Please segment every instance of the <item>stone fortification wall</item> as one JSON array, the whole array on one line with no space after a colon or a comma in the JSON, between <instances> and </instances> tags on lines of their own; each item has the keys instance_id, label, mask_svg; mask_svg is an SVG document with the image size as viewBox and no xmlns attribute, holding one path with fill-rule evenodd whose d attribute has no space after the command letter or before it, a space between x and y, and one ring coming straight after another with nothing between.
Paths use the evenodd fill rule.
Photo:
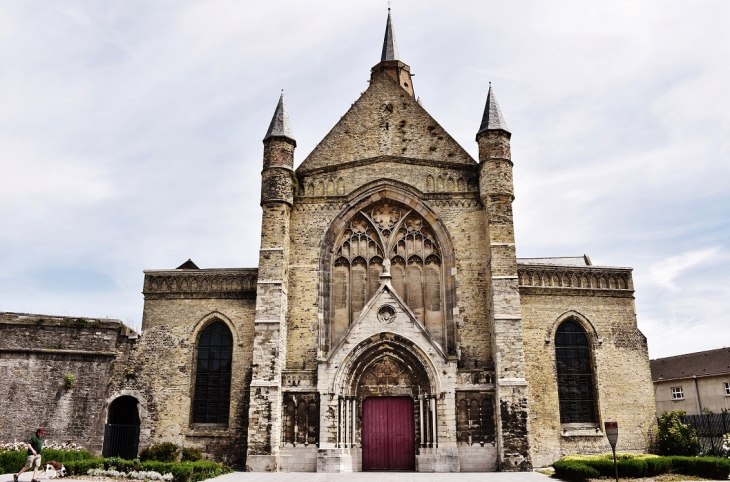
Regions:
<instances>
[{"instance_id":1,"label":"stone fortification wall","mask_svg":"<svg viewBox=\"0 0 730 482\"><path fill-rule=\"evenodd\" d=\"M111 378L118 354L133 346L137 335L117 320L66 317L30 314L2 313L0 317L0 376L4 389L0 395L0 441L27 440L37 427L42 426L46 429L48 439L61 442L72 441L96 453L101 452Z\"/></svg>"},{"instance_id":2,"label":"stone fortification wall","mask_svg":"<svg viewBox=\"0 0 730 482\"><path fill-rule=\"evenodd\" d=\"M631 270L622 268L520 266L520 293L524 323L525 351L530 398L531 445L535 465L544 466L567 454L608 452L610 448L602 429L604 420L618 421L620 429L618 451L644 451L646 447L646 435L654 415L655 405L645 336L637 329ZM585 327L591 341L597 400L598 419L595 427L571 427L560 422L555 350L555 331L561 322L569 318L576 320Z\"/></svg>"},{"instance_id":3,"label":"stone fortification wall","mask_svg":"<svg viewBox=\"0 0 730 482\"><path fill-rule=\"evenodd\" d=\"M145 302L143 316L142 333L137 343L124 360L120 360L114 368L111 396L132 395L140 401L141 423L140 448L158 442L172 442L189 447L199 448L207 457L219 460L225 459L236 466L242 466L245 460L248 425L248 406L255 310L256 269L199 269L146 271L144 288ZM232 373L229 423L221 425L193 425L191 413L191 402L194 392L197 340L202 329L215 320L220 320L228 326L233 335Z\"/></svg>"}]
</instances>

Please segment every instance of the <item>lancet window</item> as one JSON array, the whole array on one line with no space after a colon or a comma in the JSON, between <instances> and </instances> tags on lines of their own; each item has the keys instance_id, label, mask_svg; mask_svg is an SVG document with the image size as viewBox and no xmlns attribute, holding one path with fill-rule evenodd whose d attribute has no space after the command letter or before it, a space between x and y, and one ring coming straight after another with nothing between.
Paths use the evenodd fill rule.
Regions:
<instances>
[{"instance_id":1,"label":"lancet window","mask_svg":"<svg viewBox=\"0 0 730 482\"><path fill-rule=\"evenodd\" d=\"M215 321L209 325L201 332L197 346L197 361L195 379L195 388L193 404L193 423L206 423L227 424L229 417L231 374L233 340L231 332L227 326L221 321Z\"/></svg>"},{"instance_id":2,"label":"lancet window","mask_svg":"<svg viewBox=\"0 0 730 482\"><path fill-rule=\"evenodd\" d=\"M384 260L389 261L393 288L437 342L444 344L444 280L441 249L429 225L421 215L410 209L388 201L381 201L357 213L349 222L337 241L332 269L332 343L336 344L379 287Z\"/></svg>"},{"instance_id":3,"label":"lancet window","mask_svg":"<svg viewBox=\"0 0 730 482\"><path fill-rule=\"evenodd\" d=\"M558 383L558 388L561 423L588 423L592 424L597 423L594 374L591 358L591 352L588 335L581 325L571 319L562 323L556 331L555 343Z\"/></svg>"}]
</instances>

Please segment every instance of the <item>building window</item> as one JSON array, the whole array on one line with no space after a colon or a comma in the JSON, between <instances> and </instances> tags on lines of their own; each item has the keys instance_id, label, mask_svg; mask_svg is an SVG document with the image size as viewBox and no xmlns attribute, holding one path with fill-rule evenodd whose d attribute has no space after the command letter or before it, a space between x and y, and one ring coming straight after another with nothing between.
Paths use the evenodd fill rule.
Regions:
<instances>
[{"instance_id":1,"label":"building window","mask_svg":"<svg viewBox=\"0 0 730 482\"><path fill-rule=\"evenodd\" d=\"M595 424L597 419L596 414L595 386L590 347L588 336L582 326L574 321L569 320L562 323L556 331L555 340L560 415L561 423L588 423Z\"/></svg>"},{"instance_id":2,"label":"building window","mask_svg":"<svg viewBox=\"0 0 730 482\"><path fill-rule=\"evenodd\" d=\"M212 323L201 332L197 347L197 360L195 382L195 393L193 403L193 423L202 423L227 424L229 419L232 352L233 341L231 331L223 322L217 321Z\"/></svg>"},{"instance_id":3,"label":"building window","mask_svg":"<svg viewBox=\"0 0 730 482\"><path fill-rule=\"evenodd\" d=\"M438 343L443 345L446 339L444 322L445 318L445 299L444 276L442 268L442 250L429 223L415 210L386 201L381 201L359 212L346 225L335 245L331 279L331 342L333 346L337 344L379 288L384 269L389 269L391 276L391 286Z\"/></svg>"},{"instance_id":4,"label":"building window","mask_svg":"<svg viewBox=\"0 0 730 482\"><path fill-rule=\"evenodd\" d=\"M730 396L730 382L725 382L724 385L725 390L725 394L726 396Z\"/></svg>"},{"instance_id":5,"label":"building window","mask_svg":"<svg viewBox=\"0 0 730 482\"><path fill-rule=\"evenodd\" d=\"M683 388L681 387L671 387L672 395L672 399L675 400L682 400L684 399Z\"/></svg>"}]
</instances>

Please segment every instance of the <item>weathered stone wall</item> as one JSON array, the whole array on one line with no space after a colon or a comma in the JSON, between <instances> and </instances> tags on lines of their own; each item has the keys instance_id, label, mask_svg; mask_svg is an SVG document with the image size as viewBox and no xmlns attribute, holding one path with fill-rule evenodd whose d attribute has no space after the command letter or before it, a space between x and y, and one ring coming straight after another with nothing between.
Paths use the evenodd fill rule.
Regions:
<instances>
[{"instance_id":1,"label":"weathered stone wall","mask_svg":"<svg viewBox=\"0 0 730 482\"><path fill-rule=\"evenodd\" d=\"M110 392L110 382L118 354L134 344L135 334L119 321L26 314L2 313L0 317L0 375L4 389L0 397L0 440L9 441L18 440L27 441L40 425L46 429L48 439L59 442L72 441L96 453L101 452L106 415L106 401ZM66 375L73 377L73 383L66 385Z\"/></svg>"},{"instance_id":2,"label":"weathered stone wall","mask_svg":"<svg viewBox=\"0 0 730 482\"><path fill-rule=\"evenodd\" d=\"M645 336L637 328L632 284L629 270L593 268L555 268L547 270L557 276L543 276L543 281L535 282L526 273L534 268L523 267L521 271L520 293L524 323L525 351L530 398L529 409L531 429L531 446L535 464L542 466L569 454L606 452L611 451L602 429L604 421L618 421L620 433L617 449L621 451L644 451L646 447L646 435L654 415L655 405ZM560 423L554 337L559 323L570 318L577 320L585 327L593 344L592 349L597 390L598 421L595 428L577 429ZM561 286L562 280L588 281L588 288ZM621 277L629 283L622 289L617 288ZM590 288L591 278L596 280Z\"/></svg>"},{"instance_id":3,"label":"weathered stone wall","mask_svg":"<svg viewBox=\"0 0 730 482\"><path fill-rule=\"evenodd\" d=\"M254 331L256 269L224 269L220 270L171 270L149 271L145 273L145 302L143 315L142 334L126 360L119 360L113 373L112 396L131 395L137 397L145 414L142 418L140 448L158 442L170 442L198 448L209 457L242 466L245 460L248 423L248 405ZM201 330L214 320L220 320L228 326L233 335L231 394L229 423L215 426L192 424L191 403L194 392L194 369L196 362L196 343Z\"/></svg>"}]
</instances>

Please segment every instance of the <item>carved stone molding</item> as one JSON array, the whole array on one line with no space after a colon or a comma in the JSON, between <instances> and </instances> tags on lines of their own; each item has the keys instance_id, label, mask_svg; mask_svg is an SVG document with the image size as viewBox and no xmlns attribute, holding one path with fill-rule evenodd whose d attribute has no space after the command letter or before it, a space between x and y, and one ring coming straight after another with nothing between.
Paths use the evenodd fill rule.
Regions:
<instances>
[{"instance_id":1,"label":"carved stone molding","mask_svg":"<svg viewBox=\"0 0 730 482\"><path fill-rule=\"evenodd\" d=\"M315 370L294 370L288 369L282 371L282 385L283 389L289 392L302 391L311 391L317 387L317 375Z\"/></svg>"},{"instance_id":2,"label":"carved stone molding","mask_svg":"<svg viewBox=\"0 0 730 482\"><path fill-rule=\"evenodd\" d=\"M457 377L456 384L458 389L488 389L494 387L494 371L483 369L475 369L471 370L459 370L457 373Z\"/></svg>"},{"instance_id":3,"label":"carved stone molding","mask_svg":"<svg viewBox=\"0 0 730 482\"><path fill-rule=\"evenodd\" d=\"M146 299L188 299L221 298L246 299L255 298L258 270L254 268L248 269L222 269L200 270L165 270L145 271L145 277L143 293Z\"/></svg>"},{"instance_id":4,"label":"carved stone molding","mask_svg":"<svg viewBox=\"0 0 730 482\"><path fill-rule=\"evenodd\" d=\"M588 295L596 295L600 296L602 292L608 295L633 295L633 283L630 268L583 267L523 265L518 265L518 272L520 291L538 294L545 294L553 290L565 290L574 291L578 295L580 291Z\"/></svg>"}]
</instances>

